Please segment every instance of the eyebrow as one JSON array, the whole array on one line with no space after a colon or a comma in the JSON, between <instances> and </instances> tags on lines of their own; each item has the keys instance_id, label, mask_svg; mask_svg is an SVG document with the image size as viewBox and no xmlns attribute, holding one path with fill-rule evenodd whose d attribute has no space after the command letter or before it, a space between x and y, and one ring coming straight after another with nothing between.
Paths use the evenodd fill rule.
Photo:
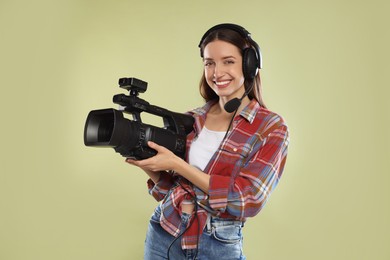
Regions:
<instances>
[{"instance_id":1,"label":"eyebrow","mask_svg":"<svg viewBox=\"0 0 390 260\"><path fill-rule=\"evenodd\" d=\"M237 58L233 56L226 56L221 58L223 59L223 60L232 58L235 59ZM205 60L213 60L215 59L209 58L205 57L207 58L202 59Z\"/></svg>"}]
</instances>

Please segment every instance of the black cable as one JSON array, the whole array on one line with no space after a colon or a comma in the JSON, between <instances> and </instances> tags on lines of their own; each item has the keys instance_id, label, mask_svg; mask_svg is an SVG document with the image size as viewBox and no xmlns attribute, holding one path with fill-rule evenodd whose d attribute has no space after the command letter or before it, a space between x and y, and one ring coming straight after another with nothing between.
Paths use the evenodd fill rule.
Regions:
<instances>
[{"instance_id":1,"label":"black cable","mask_svg":"<svg viewBox=\"0 0 390 260\"><path fill-rule=\"evenodd\" d=\"M188 191L179 181L179 185L191 196L194 201L194 216L190 222L190 223L186 229L172 241L168 248L167 253L167 258L168 260L170 259L169 254L171 248L176 241L191 227L195 220L197 220L198 222L197 242L195 257L194 259L196 259L198 252L199 241L200 229L199 221L197 211L198 211L198 205L196 196L195 196Z\"/></svg>"},{"instance_id":2,"label":"black cable","mask_svg":"<svg viewBox=\"0 0 390 260\"><path fill-rule=\"evenodd\" d=\"M235 116L238 110L238 107L234 112L234 113L231 119L228 127L226 131L225 135L222 140L221 143L222 144L226 138L229 132L229 130L231 127Z\"/></svg>"}]
</instances>

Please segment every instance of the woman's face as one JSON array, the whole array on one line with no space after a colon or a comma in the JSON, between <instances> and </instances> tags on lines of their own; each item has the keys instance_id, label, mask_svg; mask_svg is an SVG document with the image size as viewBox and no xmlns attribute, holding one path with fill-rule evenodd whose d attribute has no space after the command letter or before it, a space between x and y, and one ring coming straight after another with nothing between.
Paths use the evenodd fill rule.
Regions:
<instances>
[{"instance_id":1,"label":"woman's face","mask_svg":"<svg viewBox=\"0 0 390 260\"><path fill-rule=\"evenodd\" d=\"M233 44L219 40L215 40L206 45L203 53L204 69L205 77L208 84L219 97L226 102L227 101L235 97L240 97L245 93L244 84L244 78L242 68L242 55L240 50Z\"/></svg>"}]
</instances>

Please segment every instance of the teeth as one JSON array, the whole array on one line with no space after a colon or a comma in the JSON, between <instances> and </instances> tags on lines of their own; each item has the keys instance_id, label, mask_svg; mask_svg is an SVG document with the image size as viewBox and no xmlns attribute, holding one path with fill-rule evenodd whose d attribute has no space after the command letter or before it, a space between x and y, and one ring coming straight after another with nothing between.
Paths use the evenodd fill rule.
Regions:
<instances>
[{"instance_id":1,"label":"teeth","mask_svg":"<svg viewBox=\"0 0 390 260\"><path fill-rule=\"evenodd\" d=\"M224 85L229 83L231 81L223 81L219 82L216 82L217 85Z\"/></svg>"}]
</instances>

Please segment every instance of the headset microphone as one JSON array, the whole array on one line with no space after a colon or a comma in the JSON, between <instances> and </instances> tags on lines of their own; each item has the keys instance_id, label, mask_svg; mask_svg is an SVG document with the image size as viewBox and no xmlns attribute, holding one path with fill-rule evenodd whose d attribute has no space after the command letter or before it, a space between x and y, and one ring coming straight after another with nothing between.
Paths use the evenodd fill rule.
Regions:
<instances>
[{"instance_id":1,"label":"headset microphone","mask_svg":"<svg viewBox=\"0 0 390 260\"><path fill-rule=\"evenodd\" d=\"M229 113L231 113L237 110L241 104L241 103L245 96L247 96L252 89L253 87L253 82L251 86L249 89L245 91L243 95L240 99L238 98L234 98L228 101L224 106L225 111Z\"/></svg>"},{"instance_id":2,"label":"headset microphone","mask_svg":"<svg viewBox=\"0 0 390 260\"><path fill-rule=\"evenodd\" d=\"M246 96L246 92L243 97L239 99L240 98L235 98L227 102L224 106L225 111L229 113L231 113L238 109L241 104L242 99Z\"/></svg>"}]
</instances>

